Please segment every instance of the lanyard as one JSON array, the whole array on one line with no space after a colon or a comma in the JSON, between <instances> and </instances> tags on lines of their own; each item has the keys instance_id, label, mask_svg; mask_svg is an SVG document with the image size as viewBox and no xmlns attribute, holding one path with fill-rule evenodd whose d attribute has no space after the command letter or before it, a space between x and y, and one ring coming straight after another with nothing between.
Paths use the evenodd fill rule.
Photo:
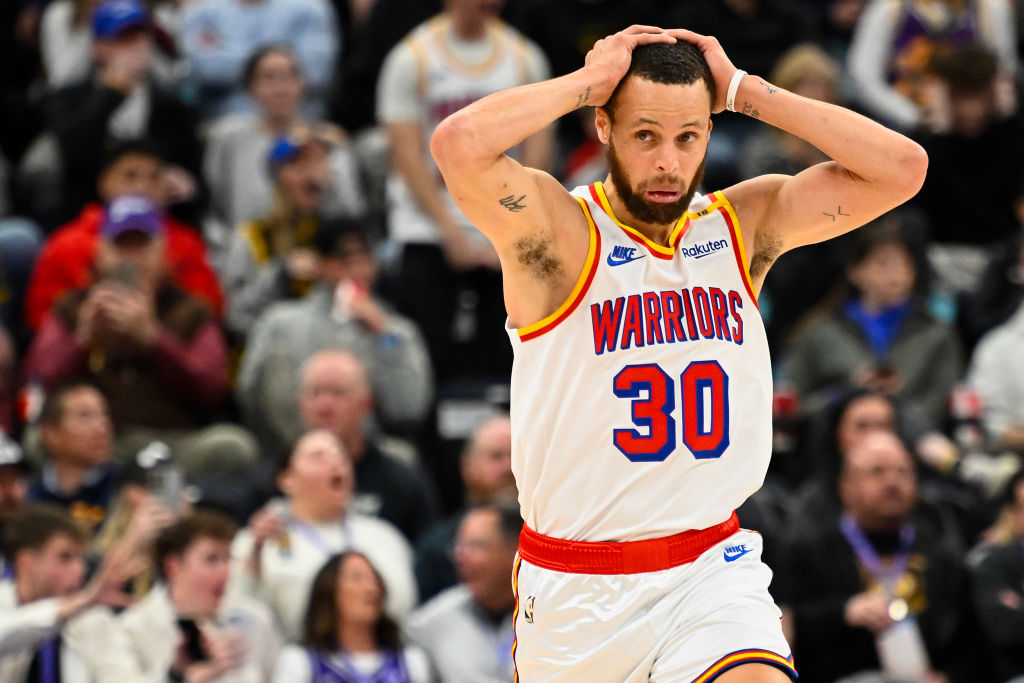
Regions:
<instances>
[{"instance_id":1,"label":"lanyard","mask_svg":"<svg viewBox=\"0 0 1024 683\"><path fill-rule=\"evenodd\" d=\"M40 679L42 683L58 683L58 659L59 650L58 646L59 640L59 636L54 636L43 641L39 649Z\"/></svg>"},{"instance_id":2,"label":"lanyard","mask_svg":"<svg viewBox=\"0 0 1024 683\"><path fill-rule=\"evenodd\" d=\"M342 545L340 549L335 548L330 544L311 526L303 522L295 521L292 522L292 528L303 536L325 556L329 556L339 551L351 548L353 546L352 539L352 535L347 521L343 519L340 524L342 532L343 540Z\"/></svg>"},{"instance_id":3,"label":"lanyard","mask_svg":"<svg viewBox=\"0 0 1024 683\"><path fill-rule=\"evenodd\" d=\"M903 575L908 563L910 549L915 539L915 528L909 523L904 523L900 529L898 546L887 571L879 556L857 523L850 515L845 514L840 521L840 529L860 562L867 570L883 587L888 595L892 596L899 578Z\"/></svg>"}]
</instances>

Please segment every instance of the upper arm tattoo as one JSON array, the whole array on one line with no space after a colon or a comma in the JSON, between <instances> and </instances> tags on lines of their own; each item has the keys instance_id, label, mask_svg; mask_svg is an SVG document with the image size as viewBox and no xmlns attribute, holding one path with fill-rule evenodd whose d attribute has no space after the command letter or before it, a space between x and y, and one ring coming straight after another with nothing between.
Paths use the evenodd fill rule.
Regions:
<instances>
[{"instance_id":1,"label":"upper arm tattoo","mask_svg":"<svg viewBox=\"0 0 1024 683\"><path fill-rule=\"evenodd\" d=\"M510 211L517 212L526 208L526 204L522 202L524 201L526 194L517 197L511 194L500 199L498 203Z\"/></svg>"}]
</instances>

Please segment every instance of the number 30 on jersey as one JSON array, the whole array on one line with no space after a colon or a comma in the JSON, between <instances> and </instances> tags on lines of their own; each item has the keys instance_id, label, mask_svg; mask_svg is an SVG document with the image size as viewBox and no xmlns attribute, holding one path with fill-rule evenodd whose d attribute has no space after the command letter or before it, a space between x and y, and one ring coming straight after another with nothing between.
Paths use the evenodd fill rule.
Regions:
<instances>
[{"instance_id":1,"label":"number 30 on jersey","mask_svg":"<svg viewBox=\"0 0 1024 683\"><path fill-rule=\"evenodd\" d=\"M728 376L717 361L694 361L689 364L679 377L679 392L682 420L680 434L677 438L677 421L674 413L676 405L676 381L657 364L626 365L614 378L613 390L616 397L631 399L631 419L634 424L646 433L633 429L613 429L613 444L632 462L662 462L675 451L678 437L696 459L712 459L720 457L729 446L729 417Z\"/></svg>"}]
</instances>

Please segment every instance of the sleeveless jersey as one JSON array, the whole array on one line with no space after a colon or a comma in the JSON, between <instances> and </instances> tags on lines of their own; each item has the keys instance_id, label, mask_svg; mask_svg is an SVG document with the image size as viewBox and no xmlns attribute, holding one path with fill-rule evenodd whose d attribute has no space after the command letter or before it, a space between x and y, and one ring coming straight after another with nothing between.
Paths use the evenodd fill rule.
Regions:
<instances>
[{"instance_id":1,"label":"sleeveless jersey","mask_svg":"<svg viewBox=\"0 0 1024 683\"><path fill-rule=\"evenodd\" d=\"M539 533L569 540L618 542L656 538L720 523L764 482L772 447L772 378L768 345L747 270L739 223L730 204L721 193L695 197L671 234L671 248L656 244L616 219L600 182L572 191L588 219L591 240L586 263L572 293L557 311L535 324L509 332L515 355L511 384L512 462L525 524Z\"/></svg>"},{"instance_id":2,"label":"sleeveless jersey","mask_svg":"<svg viewBox=\"0 0 1024 683\"><path fill-rule=\"evenodd\" d=\"M448 116L481 98L493 93L530 82L530 69L527 55L528 45L522 35L499 20L489 22L486 36L480 40L490 45L489 54L479 63L469 63L460 58L450 44L450 20L443 14L418 25L405 39L405 43L415 56L417 67L417 93L424 106L426 117L422 122L423 132L424 158L429 160L430 169L439 187L443 187L443 179L433 163L429 150L429 141L436 127ZM388 192L392 213L389 221L394 239L399 242L436 243L438 238L433 222L422 209L400 176L394 173L389 177ZM441 195L451 214L460 221L468 236L481 241L485 239L465 217L445 190Z\"/></svg>"}]
</instances>

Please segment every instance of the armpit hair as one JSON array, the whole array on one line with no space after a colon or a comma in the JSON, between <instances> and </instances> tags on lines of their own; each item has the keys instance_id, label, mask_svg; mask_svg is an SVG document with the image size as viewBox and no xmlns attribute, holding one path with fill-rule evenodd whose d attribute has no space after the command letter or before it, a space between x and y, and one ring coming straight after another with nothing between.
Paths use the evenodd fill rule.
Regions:
<instances>
[{"instance_id":1,"label":"armpit hair","mask_svg":"<svg viewBox=\"0 0 1024 683\"><path fill-rule=\"evenodd\" d=\"M750 260L749 269L751 278L757 278L763 275L777 259L782 251L782 239L775 233L763 233L759 231L756 236L754 253Z\"/></svg>"},{"instance_id":2,"label":"armpit hair","mask_svg":"<svg viewBox=\"0 0 1024 683\"><path fill-rule=\"evenodd\" d=\"M537 279L557 279L563 272L562 264L551 252L550 239L544 239L533 236L524 236L517 240L514 245L516 251L519 264L530 271Z\"/></svg>"}]
</instances>

